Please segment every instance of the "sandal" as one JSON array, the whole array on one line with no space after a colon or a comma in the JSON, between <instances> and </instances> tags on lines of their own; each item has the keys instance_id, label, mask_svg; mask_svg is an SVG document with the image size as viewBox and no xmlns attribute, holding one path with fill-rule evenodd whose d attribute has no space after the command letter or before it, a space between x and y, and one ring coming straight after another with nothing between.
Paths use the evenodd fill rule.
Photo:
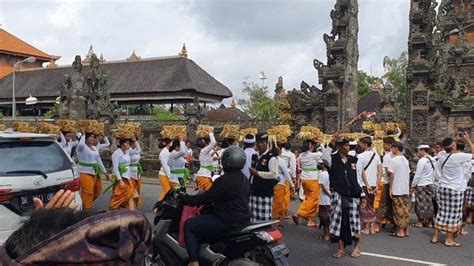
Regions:
<instances>
[{"instance_id":1,"label":"sandal","mask_svg":"<svg viewBox=\"0 0 474 266\"><path fill-rule=\"evenodd\" d=\"M447 243L443 244L447 247L461 247L461 244L457 242L452 243L454 244L445 244Z\"/></svg>"},{"instance_id":2,"label":"sandal","mask_svg":"<svg viewBox=\"0 0 474 266\"><path fill-rule=\"evenodd\" d=\"M340 258L344 256L345 256L345 252L342 250L337 250L332 256L335 258Z\"/></svg>"},{"instance_id":3,"label":"sandal","mask_svg":"<svg viewBox=\"0 0 474 266\"><path fill-rule=\"evenodd\" d=\"M352 258L358 258L362 255L361 254L360 250L356 249L354 249L351 255Z\"/></svg>"},{"instance_id":4,"label":"sandal","mask_svg":"<svg viewBox=\"0 0 474 266\"><path fill-rule=\"evenodd\" d=\"M293 215L292 218L293 222L297 225L301 224L300 223L300 220L298 215Z\"/></svg>"},{"instance_id":5,"label":"sandal","mask_svg":"<svg viewBox=\"0 0 474 266\"><path fill-rule=\"evenodd\" d=\"M406 236L400 236L396 234L398 233L394 232L390 232L389 235L389 236L394 237L400 238L404 238Z\"/></svg>"},{"instance_id":6,"label":"sandal","mask_svg":"<svg viewBox=\"0 0 474 266\"><path fill-rule=\"evenodd\" d=\"M438 244L439 243L439 239L435 241L432 239L430 241L431 244Z\"/></svg>"},{"instance_id":7,"label":"sandal","mask_svg":"<svg viewBox=\"0 0 474 266\"><path fill-rule=\"evenodd\" d=\"M416 223L411 225L413 226L411 227L419 228L423 228L424 227L421 223L421 225Z\"/></svg>"}]
</instances>

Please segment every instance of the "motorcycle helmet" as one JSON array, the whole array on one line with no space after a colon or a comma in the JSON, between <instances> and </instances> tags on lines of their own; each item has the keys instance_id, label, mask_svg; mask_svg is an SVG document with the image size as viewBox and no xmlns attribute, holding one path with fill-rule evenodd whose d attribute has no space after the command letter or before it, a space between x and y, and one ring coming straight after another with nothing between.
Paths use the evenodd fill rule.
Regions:
<instances>
[{"instance_id":1,"label":"motorcycle helmet","mask_svg":"<svg viewBox=\"0 0 474 266\"><path fill-rule=\"evenodd\" d=\"M225 149L222 154L221 162L224 169L224 171L235 170L241 170L244 166L246 162L246 155L244 151L240 148L236 146L232 146Z\"/></svg>"}]
</instances>

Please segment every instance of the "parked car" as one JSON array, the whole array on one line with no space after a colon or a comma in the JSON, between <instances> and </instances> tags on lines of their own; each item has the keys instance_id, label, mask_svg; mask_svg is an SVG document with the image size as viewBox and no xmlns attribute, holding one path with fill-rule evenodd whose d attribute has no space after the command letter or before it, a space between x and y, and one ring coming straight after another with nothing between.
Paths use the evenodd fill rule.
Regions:
<instances>
[{"instance_id":1,"label":"parked car","mask_svg":"<svg viewBox=\"0 0 474 266\"><path fill-rule=\"evenodd\" d=\"M40 134L21 133L9 131L0 131L0 245L2 245L6 240L21 224L22 220L28 217L34 209L33 198L38 197L46 204L58 190L62 189L75 191L75 200L78 205L82 206L80 194L80 184L79 173L76 165L70 157L57 142L56 137L52 135Z\"/></svg>"}]
</instances>

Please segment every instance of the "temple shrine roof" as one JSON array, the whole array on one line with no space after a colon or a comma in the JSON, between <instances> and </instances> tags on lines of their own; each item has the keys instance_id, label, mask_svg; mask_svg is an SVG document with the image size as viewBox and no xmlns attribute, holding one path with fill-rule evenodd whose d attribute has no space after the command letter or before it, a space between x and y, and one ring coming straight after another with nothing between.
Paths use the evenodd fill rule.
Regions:
<instances>
[{"instance_id":1,"label":"temple shrine roof","mask_svg":"<svg viewBox=\"0 0 474 266\"><path fill-rule=\"evenodd\" d=\"M22 40L10 33L0 28L0 53L4 53L28 57L33 56L42 61L48 62L52 60L58 60L61 56L50 55L38 49Z\"/></svg>"},{"instance_id":2,"label":"temple shrine roof","mask_svg":"<svg viewBox=\"0 0 474 266\"><path fill-rule=\"evenodd\" d=\"M210 75L192 60L181 56L171 56L158 58L143 58L139 60L109 61L100 64L99 68L107 77L107 85L110 89L112 101L132 103L143 103L191 101L196 97L205 102L220 102L225 98L232 97L232 92L224 85ZM60 88L64 85L64 75L73 72L72 66L60 67L27 69L16 72L16 97L21 99L33 94L41 103L54 102L56 97L60 95ZM11 102L11 94L12 80L11 74L0 80L0 104L6 104ZM82 72L85 76L89 70L89 65L83 65Z\"/></svg>"}]
</instances>

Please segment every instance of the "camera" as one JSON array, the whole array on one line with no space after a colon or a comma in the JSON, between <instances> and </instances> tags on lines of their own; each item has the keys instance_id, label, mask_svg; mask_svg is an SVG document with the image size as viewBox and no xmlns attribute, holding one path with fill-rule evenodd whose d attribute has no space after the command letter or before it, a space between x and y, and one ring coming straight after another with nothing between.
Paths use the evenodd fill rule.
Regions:
<instances>
[{"instance_id":1,"label":"camera","mask_svg":"<svg viewBox=\"0 0 474 266\"><path fill-rule=\"evenodd\" d=\"M458 135L460 138L464 137L464 132L459 132Z\"/></svg>"}]
</instances>

